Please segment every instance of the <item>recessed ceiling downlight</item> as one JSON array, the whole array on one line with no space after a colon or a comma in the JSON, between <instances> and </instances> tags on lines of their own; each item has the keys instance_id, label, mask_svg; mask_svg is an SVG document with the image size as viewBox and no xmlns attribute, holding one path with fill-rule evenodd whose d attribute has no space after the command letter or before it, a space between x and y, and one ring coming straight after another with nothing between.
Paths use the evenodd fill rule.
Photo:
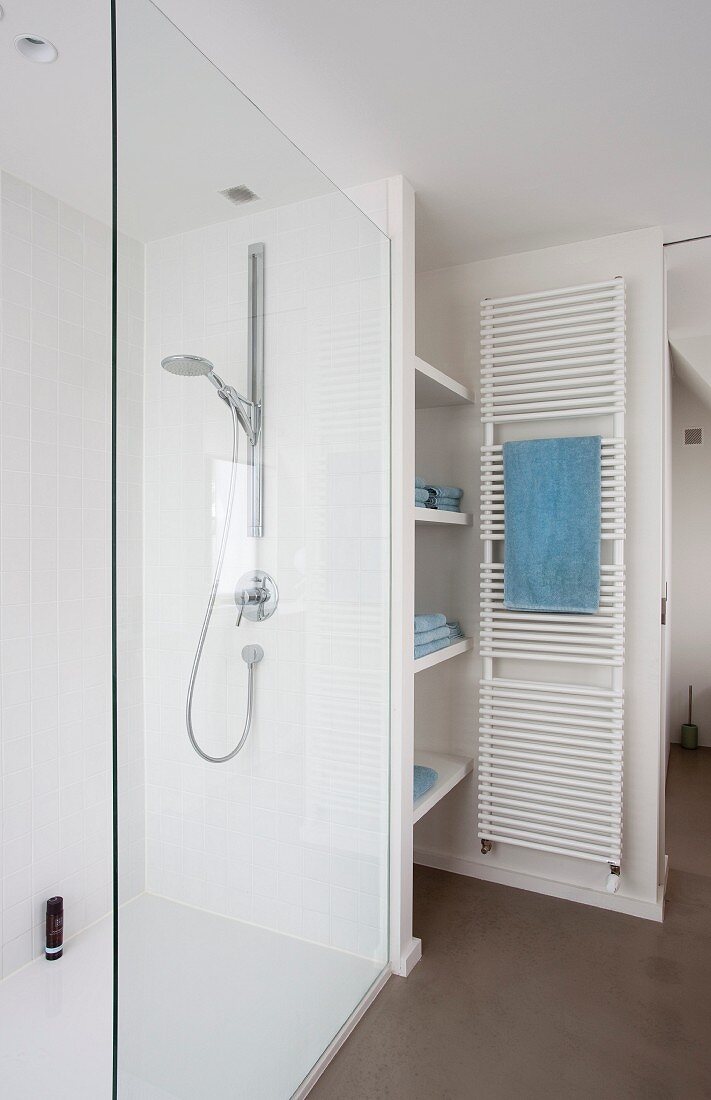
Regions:
<instances>
[{"instance_id":1,"label":"recessed ceiling downlight","mask_svg":"<svg viewBox=\"0 0 711 1100\"><path fill-rule=\"evenodd\" d=\"M23 34L17 36L14 41L17 49L27 60L37 63L46 64L55 61L58 55L57 49L51 42L39 35L31 34Z\"/></svg>"}]
</instances>

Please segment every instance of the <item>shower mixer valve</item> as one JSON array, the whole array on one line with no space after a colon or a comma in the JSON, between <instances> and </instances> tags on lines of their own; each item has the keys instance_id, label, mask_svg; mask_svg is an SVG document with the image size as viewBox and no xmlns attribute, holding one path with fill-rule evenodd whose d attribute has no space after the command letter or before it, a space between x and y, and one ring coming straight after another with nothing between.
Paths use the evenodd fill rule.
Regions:
<instances>
[{"instance_id":1,"label":"shower mixer valve","mask_svg":"<svg viewBox=\"0 0 711 1100\"><path fill-rule=\"evenodd\" d=\"M239 609L236 625L239 627L244 615L249 621L260 622L270 617L277 608L279 596L277 585L273 577L263 570L257 570L241 575L235 590L235 603Z\"/></svg>"}]
</instances>

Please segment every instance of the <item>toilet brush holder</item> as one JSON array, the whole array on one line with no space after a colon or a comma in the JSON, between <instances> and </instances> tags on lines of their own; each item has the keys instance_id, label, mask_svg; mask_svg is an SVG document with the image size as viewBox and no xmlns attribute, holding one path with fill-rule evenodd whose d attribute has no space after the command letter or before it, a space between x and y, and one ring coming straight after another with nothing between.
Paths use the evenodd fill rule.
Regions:
<instances>
[{"instance_id":1,"label":"toilet brush holder","mask_svg":"<svg viewBox=\"0 0 711 1100\"><path fill-rule=\"evenodd\" d=\"M698 725L691 723L686 723L681 726L681 744L684 749L696 749L698 746Z\"/></svg>"},{"instance_id":2,"label":"toilet brush holder","mask_svg":"<svg viewBox=\"0 0 711 1100\"><path fill-rule=\"evenodd\" d=\"M689 692L688 722L681 725L681 744L684 749L696 749L698 746L698 726L692 722L692 687L690 684Z\"/></svg>"}]
</instances>

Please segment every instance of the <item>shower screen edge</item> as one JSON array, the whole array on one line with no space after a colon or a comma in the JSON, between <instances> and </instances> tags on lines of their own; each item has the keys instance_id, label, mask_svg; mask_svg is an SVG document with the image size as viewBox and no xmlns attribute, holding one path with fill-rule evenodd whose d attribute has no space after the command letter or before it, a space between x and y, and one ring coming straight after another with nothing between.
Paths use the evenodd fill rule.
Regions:
<instances>
[{"instance_id":1,"label":"shower screen edge","mask_svg":"<svg viewBox=\"0 0 711 1100\"><path fill-rule=\"evenodd\" d=\"M110 421L111 425L110 526L111 555L110 561L111 669L112 842L112 1013L111 1100L118 1099L119 992L119 811L118 688L118 607L117 574L118 567L117 540L118 509L117 505L118 357L118 169L117 20L116 0L110 0L111 102L111 312L111 378L110 382L111 402Z\"/></svg>"}]
</instances>

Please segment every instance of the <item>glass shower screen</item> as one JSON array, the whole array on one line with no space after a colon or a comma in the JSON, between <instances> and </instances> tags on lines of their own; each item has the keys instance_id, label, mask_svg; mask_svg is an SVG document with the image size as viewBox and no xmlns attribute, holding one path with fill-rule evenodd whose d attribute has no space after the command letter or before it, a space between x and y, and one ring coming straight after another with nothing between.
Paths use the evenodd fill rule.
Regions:
<instances>
[{"instance_id":1,"label":"glass shower screen","mask_svg":"<svg viewBox=\"0 0 711 1100\"><path fill-rule=\"evenodd\" d=\"M375 223L385 212L385 187L368 187L369 217L325 178L148 0L116 0L116 195L115 514L117 830L117 1092L119 1097L287 1100L387 964L389 692L389 241Z\"/></svg>"}]
</instances>

